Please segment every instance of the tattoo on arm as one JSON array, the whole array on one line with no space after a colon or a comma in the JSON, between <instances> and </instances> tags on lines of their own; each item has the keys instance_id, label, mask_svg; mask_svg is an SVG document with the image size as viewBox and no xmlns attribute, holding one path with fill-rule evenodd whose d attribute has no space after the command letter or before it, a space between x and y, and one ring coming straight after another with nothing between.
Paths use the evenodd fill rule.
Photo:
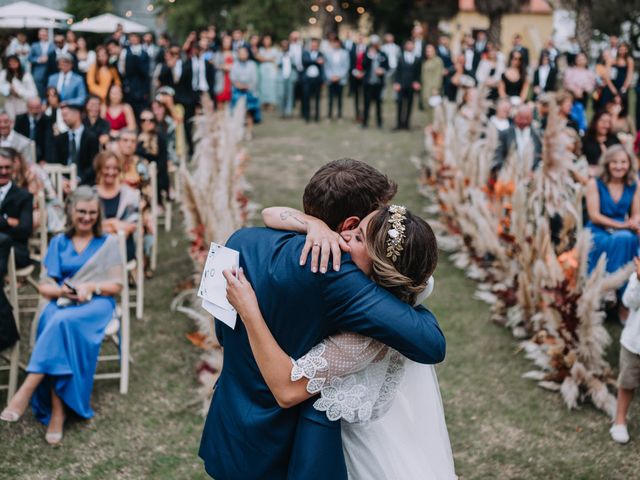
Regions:
<instances>
[{"instance_id":1,"label":"tattoo on arm","mask_svg":"<svg viewBox=\"0 0 640 480\"><path fill-rule=\"evenodd\" d=\"M307 223L307 222L303 220L296 216L294 212L287 210L280 214L280 218L283 222L290 218L294 220L296 222L306 227Z\"/></svg>"}]
</instances>

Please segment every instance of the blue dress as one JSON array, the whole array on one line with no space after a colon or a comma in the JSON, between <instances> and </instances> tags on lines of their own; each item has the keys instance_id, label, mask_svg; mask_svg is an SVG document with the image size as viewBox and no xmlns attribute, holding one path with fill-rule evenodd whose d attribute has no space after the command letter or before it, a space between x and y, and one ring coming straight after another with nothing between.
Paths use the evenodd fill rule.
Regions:
<instances>
[{"instance_id":1,"label":"blue dress","mask_svg":"<svg viewBox=\"0 0 640 480\"><path fill-rule=\"evenodd\" d=\"M63 307L58 307L55 300L48 303L40 317L35 345L26 372L45 374L45 379L37 388L30 403L36 418L47 426L51 413L51 387L67 406L82 418L91 418L94 414L90 404L94 376L105 329L112 317L116 305L112 297L94 296L88 303ZM94 237L81 253L77 253L70 238L61 233L52 239L44 264L50 277L60 285L65 280L71 277L96 253L106 240L108 236Z\"/></svg>"},{"instance_id":2,"label":"blue dress","mask_svg":"<svg viewBox=\"0 0 640 480\"><path fill-rule=\"evenodd\" d=\"M589 254L589 273L594 269L602 253L607 253L606 272L613 272L629 262L638 254L639 240L637 234L631 230L617 229L611 231L588 221L587 226L592 232L594 244ZM630 214L633 199L637 188L637 184L625 185L623 193L618 202L614 201L605 183L599 177L597 181L600 203L600 213L616 221L624 222Z\"/></svg>"}]
</instances>

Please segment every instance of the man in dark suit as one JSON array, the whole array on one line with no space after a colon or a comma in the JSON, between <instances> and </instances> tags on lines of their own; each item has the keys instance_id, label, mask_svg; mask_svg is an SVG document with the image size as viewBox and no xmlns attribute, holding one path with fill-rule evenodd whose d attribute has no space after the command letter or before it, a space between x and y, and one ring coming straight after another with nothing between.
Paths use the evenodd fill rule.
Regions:
<instances>
[{"instance_id":1,"label":"man in dark suit","mask_svg":"<svg viewBox=\"0 0 640 480\"><path fill-rule=\"evenodd\" d=\"M137 119L140 113L144 108L148 108L150 103L150 75L149 70L150 60L148 55L142 47L140 35L132 32L129 36L129 45L122 51L119 63L119 69L122 79L125 101L130 104L133 109Z\"/></svg>"},{"instance_id":2,"label":"man in dark suit","mask_svg":"<svg viewBox=\"0 0 640 480\"><path fill-rule=\"evenodd\" d=\"M28 240L32 230L33 206L33 197L28 191L17 187L12 183L13 169L13 162L12 153L4 148L0 148L0 282L4 282L4 278L7 273L10 250L14 247L16 266L21 269L29 264ZM0 351L12 346L19 338L11 306L4 293L4 289L0 287Z\"/></svg>"},{"instance_id":3,"label":"man in dark suit","mask_svg":"<svg viewBox=\"0 0 640 480\"><path fill-rule=\"evenodd\" d=\"M99 150L99 141L97 136L84 126L82 119L83 106L72 104L62 104L62 116L65 123L69 128L68 131L55 137L54 158L54 162L65 165L70 165L74 163L77 165L78 178L79 184L93 185L95 182L95 173L93 167L93 161Z\"/></svg>"},{"instance_id":4,"label":"man in dark suit","mask_svg":"<svg viewBox=\"0 0 640 480\"><path fill-rule=\"evenodd\" d=\"M446 97L450 99L455 96L454 91L456 87L452 85L451 80L455 72L451 52L449 46L449 37L445 35L441 35L438 40L437 54L442 59L444 68L443 71L443 92Z\"/></svg>"},{"instance_id":5,"label":"man in dark suit","mask_svg":"<svg viewBox=\"0 0 640 480\"><path fill-rule=\"evenodd\" d=\"M278 343L293 358L298 358L334 331L361 332L390 346L415 361L425 363L441 363L445 353L445 340L434 316L423 307L413 308L374 283L355 265L348 254L343 254L340 270L329 269L325 274L312 273L309 268L301 268L298 261L306 236L264 227L238 230L228 241L227 246L240 251L240 264L254 289L267 325ZM330 422L324 413L313 409L313 400L290 408L280 408L261 375L251 351L246 330L240 321L233 329L216 321L216 334L224 349L224 367L218 381L205 425L199 452L209 476L225 479L347 479L339 422ZM356 227L360 220L393 197L396 187L388 178L369 165L348 158L327 164L316 173L307 186L303 198L305 212L320 218L336 231L345 231Z\"/></svg>"},{"instance_id":6,"label":"man in dark suit","mask_svg":"<svg viewBox=\"0 0 640 480\"><path fill-rule=\"evenodd\" d=\"M410 119L413 103L414 93L420 91L421 85L420 81L421 77L421 65L419 60L414 53L414 43L410 40L406 40L403 51L399 58L394 80L394 90L397 95L397 130L410 128Z\"/></svg>"},{"instance_id":7,"label":"man in dark suit","mask_svg":"<svg viewBox=\"0 0 640 480\"><path fill-rule=\"evenodd\" d=\"M302 87L303 91L302 104L302 115L306 122L309 122L311 118L311 99L314 103L314 121L319 122L319 112L321 87L324 80L324 64L325 60L324 56L319 50L319 39L313 38L310 43L310 49L303 51L302 57L303 73Z\"/></svg>"},{"instance_id":8,"label":"man in dark suit","mask_svg":"<svg viewBox=\"0 0 640 480\"><path fill-rule=\"evenodd\" d=\"M370 43L363 61L364 73L364 113L362 125L363 128L368 127L369 114L371 103L375 103L377 127L382 129L382 90L384 86L386 73L389 68L389 63L386 54L380 50L380 38L376 35L372 35L370 39Z\"/></svg>"},{"instance_id":9,"label":"man in dark suit","mask_svg":"<svg viewBox=\"0 0 640 480\"><path fill-rule=\"evenodd\" d=\"M22 114L17 116L14 125L14 130L20 134L30 139L35 142L36 150L36 157L34 160L38 162L45 161L50 161L52 157L53 135L52 122L51 118L44 114L43 106L39 97L34 97L27 100L27 113Z\"/></svg>"},{"instance_id":10,"label":"man in dark suit","mask_svg":"<svg viewBox=\"0 0 640 480\"><path fill-rule=\"evenodd\" d=\"M522 43L522 37L519 33L514 36L512 52L516 51L521 53L522 57L522 61L526 68L527 66L528 68L530 59L529 56L529 50Z\"/></svg>"},{"instance_id":11,"label":"man in dark suit","mask_svg":"<svg viewBox=\"0 0 640 480\"><path fill-rule=\"evenodd\" d=\"M498 133L498 142L491 171L494 178L498 175L511 152L514 150L520 165L524 162L529 152L533 152L533 161L531 167L532 171L536 169L541 161L542 151L542 145L541 136L537 129L532 125L533 119L533 112L531 107L527 105L520 105L515 113L513 124Z\"/></svg>"}]
</instances>

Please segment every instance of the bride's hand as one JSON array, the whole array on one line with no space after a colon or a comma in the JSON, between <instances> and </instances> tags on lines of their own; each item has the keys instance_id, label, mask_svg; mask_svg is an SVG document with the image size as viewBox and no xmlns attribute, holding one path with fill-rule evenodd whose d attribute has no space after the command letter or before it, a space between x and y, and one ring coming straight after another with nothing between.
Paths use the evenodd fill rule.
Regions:
<instances>
[{"instance_id":1,"label":"bride's hand","mask_svg":"<svg viewBox=\"0 0 640 480\"><path fill-rule=\"evenodd\" d=\"M241 267L238 272L238 277L236 278L231 270L224 270L223 275L227 281L227 298L231 304L236 310L243 321L253 318L252 313L259 312L259 305L254 291L251 285L246 278Z\"/></svg>"},{"instance_id":2,"label":"bride's hand","mask_svg":"<svg viewBox=\"0 0 640 480\"><path fill-rule=\"evenodd\" d=\"M327 272L329 260L333 257L333 266L335 271L339 271L341 259L341 250L347 252L350 250L345 240L336 232L330 229L325 223L316 219L308 222L306 241L300 257L300 265L304 267L310 252L311 254L311 271L315 273L319 270L322 274Z\"/></svg>"}]
</instances>

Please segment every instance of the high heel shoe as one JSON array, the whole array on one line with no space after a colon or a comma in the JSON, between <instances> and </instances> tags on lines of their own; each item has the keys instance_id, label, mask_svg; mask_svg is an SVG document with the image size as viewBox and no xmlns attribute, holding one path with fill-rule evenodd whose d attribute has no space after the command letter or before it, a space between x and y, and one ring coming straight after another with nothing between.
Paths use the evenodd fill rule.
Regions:
<instances>
[{"instance_id":1,"label":"high heel shoe","mask_svg":"<svg viewBox=\"0 0 640 480\"><path fill-rule=\"evenodd\" d=\"M15 423L16 422L20 419L22 415L14 411L10 410L6 407L0 414L0 420L11 423Z\"/></svg>"}]
</instances>

